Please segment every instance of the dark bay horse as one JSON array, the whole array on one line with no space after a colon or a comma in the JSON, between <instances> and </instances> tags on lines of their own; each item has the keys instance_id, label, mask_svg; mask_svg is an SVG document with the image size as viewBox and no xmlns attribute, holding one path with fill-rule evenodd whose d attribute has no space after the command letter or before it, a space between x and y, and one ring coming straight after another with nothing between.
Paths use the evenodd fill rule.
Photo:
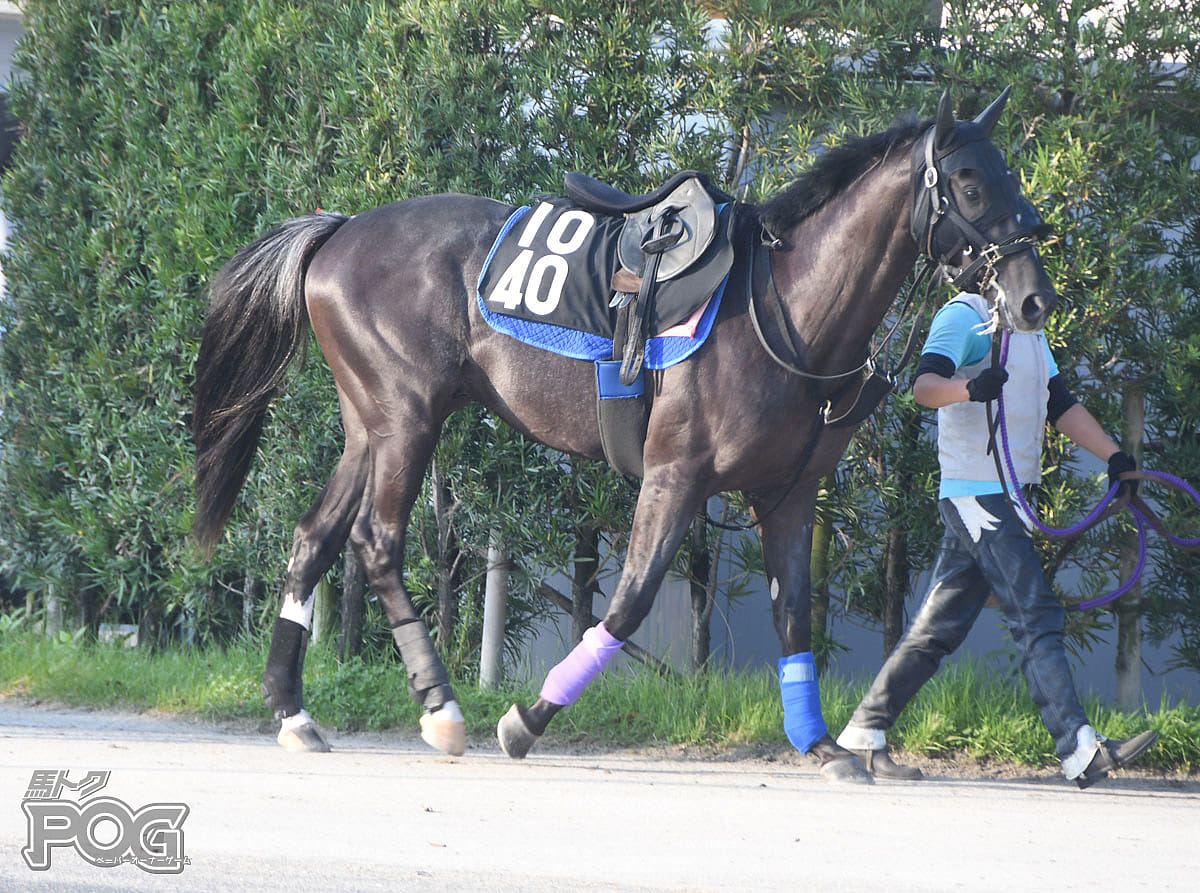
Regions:
<instances>
[{"instance_id":1,"label":"dark bay horse","mask_svg":"<svg viewBox=\"0 0 1200 893\"><path fill-rule=\"evenodd\" d=\"M751 299L745 287L727 292L706 343L688 361L648 374L649 426L643 454L644 475L623 572L605 618L550 675L535 705L513 707L497 727L506 753L522 758L556 712L572 701L644 619L690 521L711 494L741 489L756 513L782 654L780 677L787 734L799 750L816 754L825 777L867 781L864 769L825 732L811 653L809 557L817 482L835 467L854 429L821 425L823 408L835 417L851 401L840 375L861 365L874 333L922 253L993 302L999 324L1022 331L1040 329L1056 301L1022 212L1029 208L989 135L1007 99L1007 90L973 121L955 121L949 96L943 96L935 120L910 120L827 151L800 180L758 207L738 205L744 243L729 281L744 280L749 246L768 240L775 286L766 297ZM481 197L442 195L408 199L354 216L318 213L288 221L239 252L214 280L197 369L195 420L198 508L193 536L205 548L215 547L249 469L270 401L311 325L335 378L345 432L345 451L321 495L298 523L263 683L264 698L281 722L280 741L289 748L329 749L302 703L301 673L316 584L349 538L390 621L414 698L425 707L421 734L433 747L459 755L465 747L464 724L447 675L401 580L407 522L444 420L457 408L477 400L517 430L569 455L604 458L596 412L594 364L537 350L488 327L476 306L475 289L489 249L514 207ZM777 301L779 312L748 312L752 302Z\"/></svg>"}]
</instances>

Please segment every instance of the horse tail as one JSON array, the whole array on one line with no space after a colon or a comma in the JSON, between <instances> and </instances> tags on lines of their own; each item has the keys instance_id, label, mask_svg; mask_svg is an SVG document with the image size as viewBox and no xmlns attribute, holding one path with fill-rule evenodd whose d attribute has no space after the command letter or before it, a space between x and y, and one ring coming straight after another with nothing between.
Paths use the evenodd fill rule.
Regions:
<instances>
[{"instance_id":1,"label":"horse tail","mask_svg":"<svg viewBox=\"0 0 1200 893\"><path fill-rule=\"evenodd\" d=\"M238 252L218 274L210 286L210 303L197 362L193 432L196 454L197 512L191 536L208 553L214 549L246 478L259 441L268 405L283 381L291 362L306 342L308 319L304 290L305 277L312 255L350 218L337 214L319 212L287 221Z\"/></svg>"}]
</instances>

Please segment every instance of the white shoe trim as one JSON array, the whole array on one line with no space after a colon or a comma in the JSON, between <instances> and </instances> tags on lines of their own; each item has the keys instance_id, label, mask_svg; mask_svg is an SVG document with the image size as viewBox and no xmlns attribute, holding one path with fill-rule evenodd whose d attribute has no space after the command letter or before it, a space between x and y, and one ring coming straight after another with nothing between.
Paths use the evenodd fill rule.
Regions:
<instances>
[{"instance_id":1,"label":"white shoe trim","mask_svg":"<svg viewBox=\"0 0 1200 893\"><path fill-rule=\"evenodd\" d=\"M887 747L885 731L878 729L868 729L848 725L838 737L836 743L847 750L881 750Z\"/></svg>"},{"instance_id":2,"label":"white shoe trim","mask_svg":"<svg viewBox=\"0 0 1200 893\"><path fill-rule=\"evenodd\" d=\"M1086 724L1077 731L1077 745L1076 750L1062 761L1063 770L1065 778L1069 780L1075 779L1081 775L1090 763L1098 750L1099 743L1106 739L1102 736L1098 735L1092 726Z\"/></svg>"}]
</instances>

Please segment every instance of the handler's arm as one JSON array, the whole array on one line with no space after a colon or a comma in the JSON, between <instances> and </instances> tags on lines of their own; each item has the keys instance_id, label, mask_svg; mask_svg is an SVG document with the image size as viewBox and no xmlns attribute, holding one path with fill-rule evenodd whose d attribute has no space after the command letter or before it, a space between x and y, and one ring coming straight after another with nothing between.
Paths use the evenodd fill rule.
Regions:
<instances>
[{"instance_id":1,"label":"handler's arm","mask_svg":"<svg viewBox=\"0 0 1200 893\"><path fill-rule=\"evenodd\" d=\"M917 377L913 386L913 396L917 403L935 409L952 404L969 400L966 380L960 379L948 378L934 372L924 372Z\"/></svg>"},{"instance_id":2,"label":"handler's arm","mask_svg":"<svg viewBox=\"0 0 1200 893\"><path fill-rule=\"evenodd\" d=\"M1055 427L1078 445L1084 448L1103 461L1107 461L1119 450L1119 446L1103 429L1098 422L1081 403L1074 403L1054 423Z\"/></svg>"}]
</instances>

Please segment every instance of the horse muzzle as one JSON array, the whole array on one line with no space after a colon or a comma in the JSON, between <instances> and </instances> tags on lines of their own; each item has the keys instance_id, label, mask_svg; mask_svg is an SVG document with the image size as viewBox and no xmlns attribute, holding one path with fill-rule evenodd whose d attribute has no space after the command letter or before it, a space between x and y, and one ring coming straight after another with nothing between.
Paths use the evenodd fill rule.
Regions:
<instances>
[{"instance_id":1,"label":"horse muzzle","mask_svg":"<svg viewBox=\"0 0 1200 893\"><path fill-rule=\"evenodd\" d=\"M1016 332L1034 332L1042 329L1058 303L1058 296L1035 251L1025 251L1003 258L995 267L991 276L985 274L984 279L988 283L983 290L993 293L983 295L998 307L1001 324Z\"/></svg>"},{"instance_id":2,"label":"horse muzzle","mask_svg":"<svg viewBox=\"0 0 1200 893\"><path fill-rule=\"evenodd\" d=\"M1037 331L1042 329L1058 303L1057 296L1051 288L1044 291L1035 291L1028 294L1021 300L1019 311L1020 321L1014 320L1014 328L1019 331Z\"/></svg>"}]
</instances>

